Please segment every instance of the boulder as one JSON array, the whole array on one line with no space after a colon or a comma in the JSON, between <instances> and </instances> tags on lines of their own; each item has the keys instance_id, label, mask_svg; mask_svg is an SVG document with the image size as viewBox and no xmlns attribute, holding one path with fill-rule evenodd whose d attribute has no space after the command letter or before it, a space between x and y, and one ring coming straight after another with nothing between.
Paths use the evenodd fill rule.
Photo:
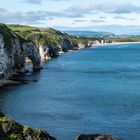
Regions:
<instances>
[{"instance_id":1,"label":"boulder","mask_svg":"<svg viewBox=\"0 0 140 140\"><path fill-rule=\"evenodd\" d=\"M88 135L82 134L78 136L75 140L123 140L121 139L110 135L96 134L90 134Z\"/></svg>"}]
</instances>

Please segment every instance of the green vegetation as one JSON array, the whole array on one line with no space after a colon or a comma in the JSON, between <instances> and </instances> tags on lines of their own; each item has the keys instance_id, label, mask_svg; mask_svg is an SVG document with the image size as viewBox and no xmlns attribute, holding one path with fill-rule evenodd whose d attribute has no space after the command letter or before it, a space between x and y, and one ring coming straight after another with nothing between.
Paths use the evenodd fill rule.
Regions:
<instances>
[{"instance_id":1,"label":"green vegetation","mask_svg":"<svg viewBox=\"0 0 140 140\"><path fill-rule=\"evenodd\" d=\"M39 28L27 26L19 25L9 25L7 26L11 29L18 35L22 38L26 39L27 40L33 41L37 46L42 45L47 45L49 46L53 44L53 45L57 45L60 39L65 38L69 37L67 36L69 35L64 34L59 31L55 30L51 28L46 29L44 28Z\"/></svg>"},{"instance_id":2,"label":"green vegetation","mask_svg":"<svg viewBox=\"0 0 140 140\"><path fill-rule=\"evenodd\" d=\"M23 134L26 134L24 135L28 134L32 134L36 136L40 134L41 130L39 129L31 129L29 126L25 125L23 127Z\"/></svg>"},{"instance_id":3,"label":"green vegetation","mask_svg":"<svg viewBox=\"0 0 140 140\"><path fill-rule=\"evenodd\" d=\"M0 138L0 140L17 140L21 137L19 136L26 136L31 135L35 137L39 136L40 135L42 131L39 129L33 129L25 125L23 126L12 120L5 116L0 116L0 134L2 130L4 127L4 131L5 129L7 133L5 137Z\"/></svg>"},{"instance_id":4,"label":"green vegetation","mask_svg":"<svg viewBox=\"0 0 140 140\"><path fill-rule=\"evenodd\" d=\"M9 25L7 26L11 29L18 35L22 38L26 39L27 40L33 41L37 46L42 45L46 45L51 46L53 45L58 46L60 41L60 40L65 39L69 40L70 41L74 44L77 45L79 43L84 43L90 40L93 41L91 40L95 40L98 38L86 37L81 37L71 36L67 34L51 28L39 28L27 26L19 25Z\"/></svg>"},{"instance_id":5,"label":"green vegetation","mask_svg":"<svg viewBox=\"0 0 140 140\"><path fill-rule=\"evenodd\" d=\"M24 135L25 133L29 133L30 132L30 128L28 126L24 125L23 127L23 131Z\"/></svg>"},{"instance_id":6,"label":"green vegetation","mask_svg":"<svg viewBox=\"0 0 140 140\"><path fill-rule=\"evenodd\" d=\"M110 38L106 38L104 39L110 42L140 42L140 37L130 37L132 38L128 37L114 37Z\"/></svg>"},{"instance_id":7,"label":"green vegetation","mask_svg":"<svg viewBox=\"0 0 140 140\"><path fill-rule=\"evenodd\" d=\"M79 43L80 43L84 44L89 41L101 40L104 38L88 37L83 37L71 36L67 34L51 28L40 28L28 26L22 25L8 25L0 24L0 33L4 35L4 42L8 43L4 45L9 46L11 46L11 38L16 37L18 37L20 42L21 43L28 42L26 41L31 41L37 45L38 47L41 46L46 46L50 47L50 48L54 46L55 47L59 48L60 42L60 41L64 39L68 40L73 43L76 48Z\"/></svg>"},{"instance_id":8,"label":"green vegetation","mask_svg":"<svg viewBox=\"0 0 140 140\"><path fill-rule=\"evenodd\" d=\"M5 24L1 24L0 22L0 34L4 35L3 36L4 42L5 42L5 46L9 49L11 48L11 39L16 37L16 36L13 31L8 28Z\"/></svg>"},{"instance_id":9,"label":"green vegetation","mask_svg":"<svg viewBox=\"0 0 140 140\"><path fill-rule=\"evenodd\" d=\"M40 28L28 26L22 25L10 25L0 24L0 33L1 35L2 33L6 48L9 50L11 49L11 40L14 38L18 38L21 44L25 42L31 41L37 46L47 46L52 49L59 49L60 41L65 39L68 40L73 43L74 46L77 47L79 43L85 44L86 43L89 41L93 41L97 40L101 41L102 40L106 40L106 42L140 42L140 36L139 38L137 37L108 37L104 38L94 37L87 37L71 36L67 34L51 28Z\"/></svg>"},{"instance_id":10,"label":"green vegetation","mask_svg":"<svg viewBox=\"0 0 140 140\"><path fill-rule=\"evenodd\" d=\"M13 135L12 133L12 135L1 138L0 139L1 140L17 140L17 138L18 140L17 135Z\"/></svg>"},{"instance_id":11,"label":"green vegetation","mask_svg":"<svg viewBox=\"0 0 140 140\"><path fill-rule=\"evenodd\" d=\"M0 23L0 33L3 37L4 43L5 43L5 47L9 53L12 47L12 44L11 46L12 43L13 38L14 39L18 39L20 44L24 42L26 42L26 40L19 36L13 31L9 28L8 27L7 25ZM22 46L21 49L22 51Z\"/></svg>"},{"instance_id":12,"label":"green vegetation","mask_svg":"<svg viewBox=\"0 0 140 140\"><path fill-rule=\"evenodd\" d=\"M5 116L6 117L1 117L0 115L0 122L3 123L8 123L17 124L16 121L14 121Z\"/></svg>"}]
</instances>

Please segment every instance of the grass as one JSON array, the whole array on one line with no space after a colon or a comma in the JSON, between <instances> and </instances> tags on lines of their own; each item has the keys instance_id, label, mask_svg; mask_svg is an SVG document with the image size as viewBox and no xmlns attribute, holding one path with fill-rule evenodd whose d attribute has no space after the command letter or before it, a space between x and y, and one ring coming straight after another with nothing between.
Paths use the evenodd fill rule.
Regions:
<instances>
[{"instance_id":1,"label":"grass","mask_svg":"<svg viewBox=\"0 0 140 140\"><path fill-rule=\"evenodd\" d=\"M19 130L19 131L15 133L11 134L10 133L6 136L2 138L0 138L0 140L17 140L18 139L20 135L29 135L27 134L36 136L40 135L41 131L40 129L33 129L27 126L28 125L24 125L20 127L22 128L20 129ZM15 126L16 124L18 128L19 125L21 124L19 124L15 121L12 120L5 116L4 117L0 117L0 125L4 126L5 125L9 125L10 126L14 124Z\"/></svg>"},{"instance_id":2,"label":"grass","mask_svg":"<svg viewBox=\"0 0 140 140\"><path fill-rule=\"evenodd\" d=\"M18 124L16 122L12 120L7 117L0 117L0 123L11 123Z\"/></svg>"},{"instance_id":3,"label":"grass","mask_svg":"<svg viewBox=\"0 0 140 140\"><path fill-rule=\"evenodd\" d=\"M27 41L23 38L17 35L14 31L9 28L7 28L9 27L4 24L0 23L0 34L2 35L4 42L5 47L8 52L11 52L12 47L11 43L12 45L12 40L14 39L18 39L20 44L22 44L22 43ZM22 46L21 49L22 50L23 50Z\"/></svg>"},{"instance_id":4,"label":"grass","mask_svg":"<svg viewBox=\"0 0 140 140\"><path fill-rule=\"evenodd\" d=\"M70 41L74 44L77 45L79 43L84 43L90 40L95 40L98 38L86 37L77 37L71 36L67 34L51 28L40 28L27 26L21 25L9 25L7 26L11 29L17 34L21 37L27 40L33 41L37 46L42 45L46 45L51 47L53 45L57 46L58 48L60 40L65 39L69 40Z\"/></svg>"},{"instance_id":5,"label":"grass","mask_svg":"<svg viewBox=\"0 0 140 140\"><path fill-rule=\"evenodd\" d=\"M39 46L40 45L47 45L49 46L53 44L53 45L57 45L61 37L62 38L67 36L59 31L55 30L51 28L46 28L48 29L43 28L39 28L27 26L19 25L9 25L7 26L11 29L18 35L22 38L23 38L27 40L33 41L35 44Z\"/></svg>"},{"instance_id":6,"label":"grass","mask_svg":"<svg viewBox=\"0 0 140 140\"><path fill-rule=\"evenodd\" d=\"M140 42L140 37L134 37L128 38L124 37L126 38L116 37L112 37L114 38L104 38L107 40L111 42Z\"/></svg>"},{"instance_id":7,"label":"grass","mask_svg":"<svg viewBox=\"0 0 140 140\"><path fill-rule=\"evenodd\" d=\"M109 42L139 42L140 40L140 38L123 38L115 37L111 38L107 37L109 38L84 37L71 36L67 34L51 28L40 28L23 25L9 25L1 24L0 22L0 34L4 35L3 36L6 48L11 49L11 39L16 37L19 38L20 43L25 43L23 42L31 41L35 43L38 47L40 46L44 46L53 47L51 46L59 47L60 41L63 39L69 40L71 42L76 46L80 43L84 44L89 41L101 40L104 39L108 41Z\"/></svg>"},{"instance_id":8,"label":"grass","mask_svg":"<svg viewBox=\"0 0 140 140\"><path fill-rule=\"evenodd\" d=\"M8 28L5 24L1 24L0 22L0 34L2 34L3 38L6 48L10 49L11 47L11 39L16 37L13 31Z\"/></svg>"}]
</instances>

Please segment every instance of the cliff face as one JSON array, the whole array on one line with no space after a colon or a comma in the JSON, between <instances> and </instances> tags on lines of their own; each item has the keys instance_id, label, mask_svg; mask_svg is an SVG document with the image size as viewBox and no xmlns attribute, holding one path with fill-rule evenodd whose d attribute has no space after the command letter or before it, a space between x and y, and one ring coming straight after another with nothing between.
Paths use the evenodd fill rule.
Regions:
<instances>
[{"instance_id":1,"label":"cliff face","mask_svg":"<svg viewBox=\"0 0 140 140\"><path fill-rule=\"evenodd\" d=\"M74 45L70 40L66 39L62 39L60 42L60 44L62 48L62 49L64 52L69 50L73 50L74 49Z\"/></svg>"},{"instance_id":2,"label":"cliff face","mask_svg":"<svg viewBox=\"0 0 140 140\"><path fill-rule=\"evenodd\" d=\"M23 39L22 39L12 32L6 25L2 24L0 24L0 85L1 85L3 81L13 74L17 73L18 71L22 71L24 70L25 62L26 57L27 57L31 60L33 64L33 68L36 69L37 69L41 68L40 63L40 57L38 48L32 43L24 42Z\"/></svg>"},{"instance_id":3,"label":"cliff face","mask_svg":"<svg viewBox=\"0 0 140 140\"><path fill-rule=\"evenodd\" d=\"M67 34L56 30L51 28L39 28L27 26L17 25L9 25L8 27L18 34L21 37L34 43L39 49L40 55L42 60L47 59L54 58L63 53L68 51L69 50L73 50L77 49L82 48L85 46L86 39L85 38L81 38L70 36Z\"/></svg>"},{"instance_id":4,"label":"cliff face","mask_svg":"<svg viewBox=\"0 0 140 140\"><path fill-rule=\"evenodd\" d=\"M78 44L79 42L80 41L66 34L56 30L52 29L45 29L26 26L17 25L7 26L3 24L0 24L0 85L3 80L6 79L13 74L17 73L19 71L24 71L25 63L27 59L31 61L33 65L33 70L37 70L41 68L41 59L49 59L54 58L63 53L68 51L69 50L77 49L79 48Z\"/></svg>"},{"instance_id":5,"label":"cliff face","mask_svg":"<svg viewBox=\"0 0 140 140\"><path fill-rule=\"evenodd\" d=\"M12 74L16 73L17 71L22 69L23 67L24 69L24 54L22 50L18 39L14 38L11 41L11 46L10 46L11 48L6 47L3 37L2 33L1 35L0 33L0 83L5 79L6 79Z\"/></svg>"},{"instance_id":6,"label":"cliff face","mask_svg":"<svg viewBox=\"0 0 140 140\"><path fill-rule=\"evenodd\" d=\"M22 44L24 55L26 57L32 61L34 71L35 70L37 70L41 68L41 62L39 50L32 42L26 42L28 43L24 43ZM25 58L23 59L25 60Z\"/></svg>"},{"instance_id":7,"label":"cliff face","mask_svg":"<svg viewBox=\"0 0 140 140\"><path fill-rule=\"evenodd\" d=\"M69 36L68 34L49 28L39 28L27 26L17 25L8 25L0 24L0 81L4 80L2 79L7 79L10 75L15 73L19 71L24 71L25 62L27 59L32 61L33 66L33 70L37 70L41 69L41 60L44 60L54 58L61 54L70 50L76 50L85 47L87 42L90 38L84 38Z\"/></svg>"},{"instance_id":8,"label":"cliff face","mask_svg":"<svg viewBox=\"0 0 140 140\"><path fill-rule=\"evenodd\" d=\"M6 52L4 48L4 43L2 35L0 33L0 78L3 79L6 75L8 67L8 55L7 57Z\"/></svg>"}]
</instances>

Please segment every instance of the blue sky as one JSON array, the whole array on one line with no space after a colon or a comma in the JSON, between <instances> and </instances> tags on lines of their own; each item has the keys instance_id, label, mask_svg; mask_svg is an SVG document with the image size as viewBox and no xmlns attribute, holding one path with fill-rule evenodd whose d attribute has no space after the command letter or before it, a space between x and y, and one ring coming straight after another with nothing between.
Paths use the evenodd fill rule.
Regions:
<instances>
[{"instance_id":1,"label":"blue sky","mask_svg":"<svg viewBox=\"0 0 140 140\"><path fill-rule=\"evenodd\" d=\"M15 24L23 24L36 26L41 27L51 27L56 28L62 30L78 30L101 31L106 31L113 32L119 34L131 33L132 34L140 34L140 17L139 19L140 11L140 0L134 0L132 1L128 0L115 0L117 1L109 0L4 0L0 2L0 22L4 23Z\"/></svg>"}]
</instances>

